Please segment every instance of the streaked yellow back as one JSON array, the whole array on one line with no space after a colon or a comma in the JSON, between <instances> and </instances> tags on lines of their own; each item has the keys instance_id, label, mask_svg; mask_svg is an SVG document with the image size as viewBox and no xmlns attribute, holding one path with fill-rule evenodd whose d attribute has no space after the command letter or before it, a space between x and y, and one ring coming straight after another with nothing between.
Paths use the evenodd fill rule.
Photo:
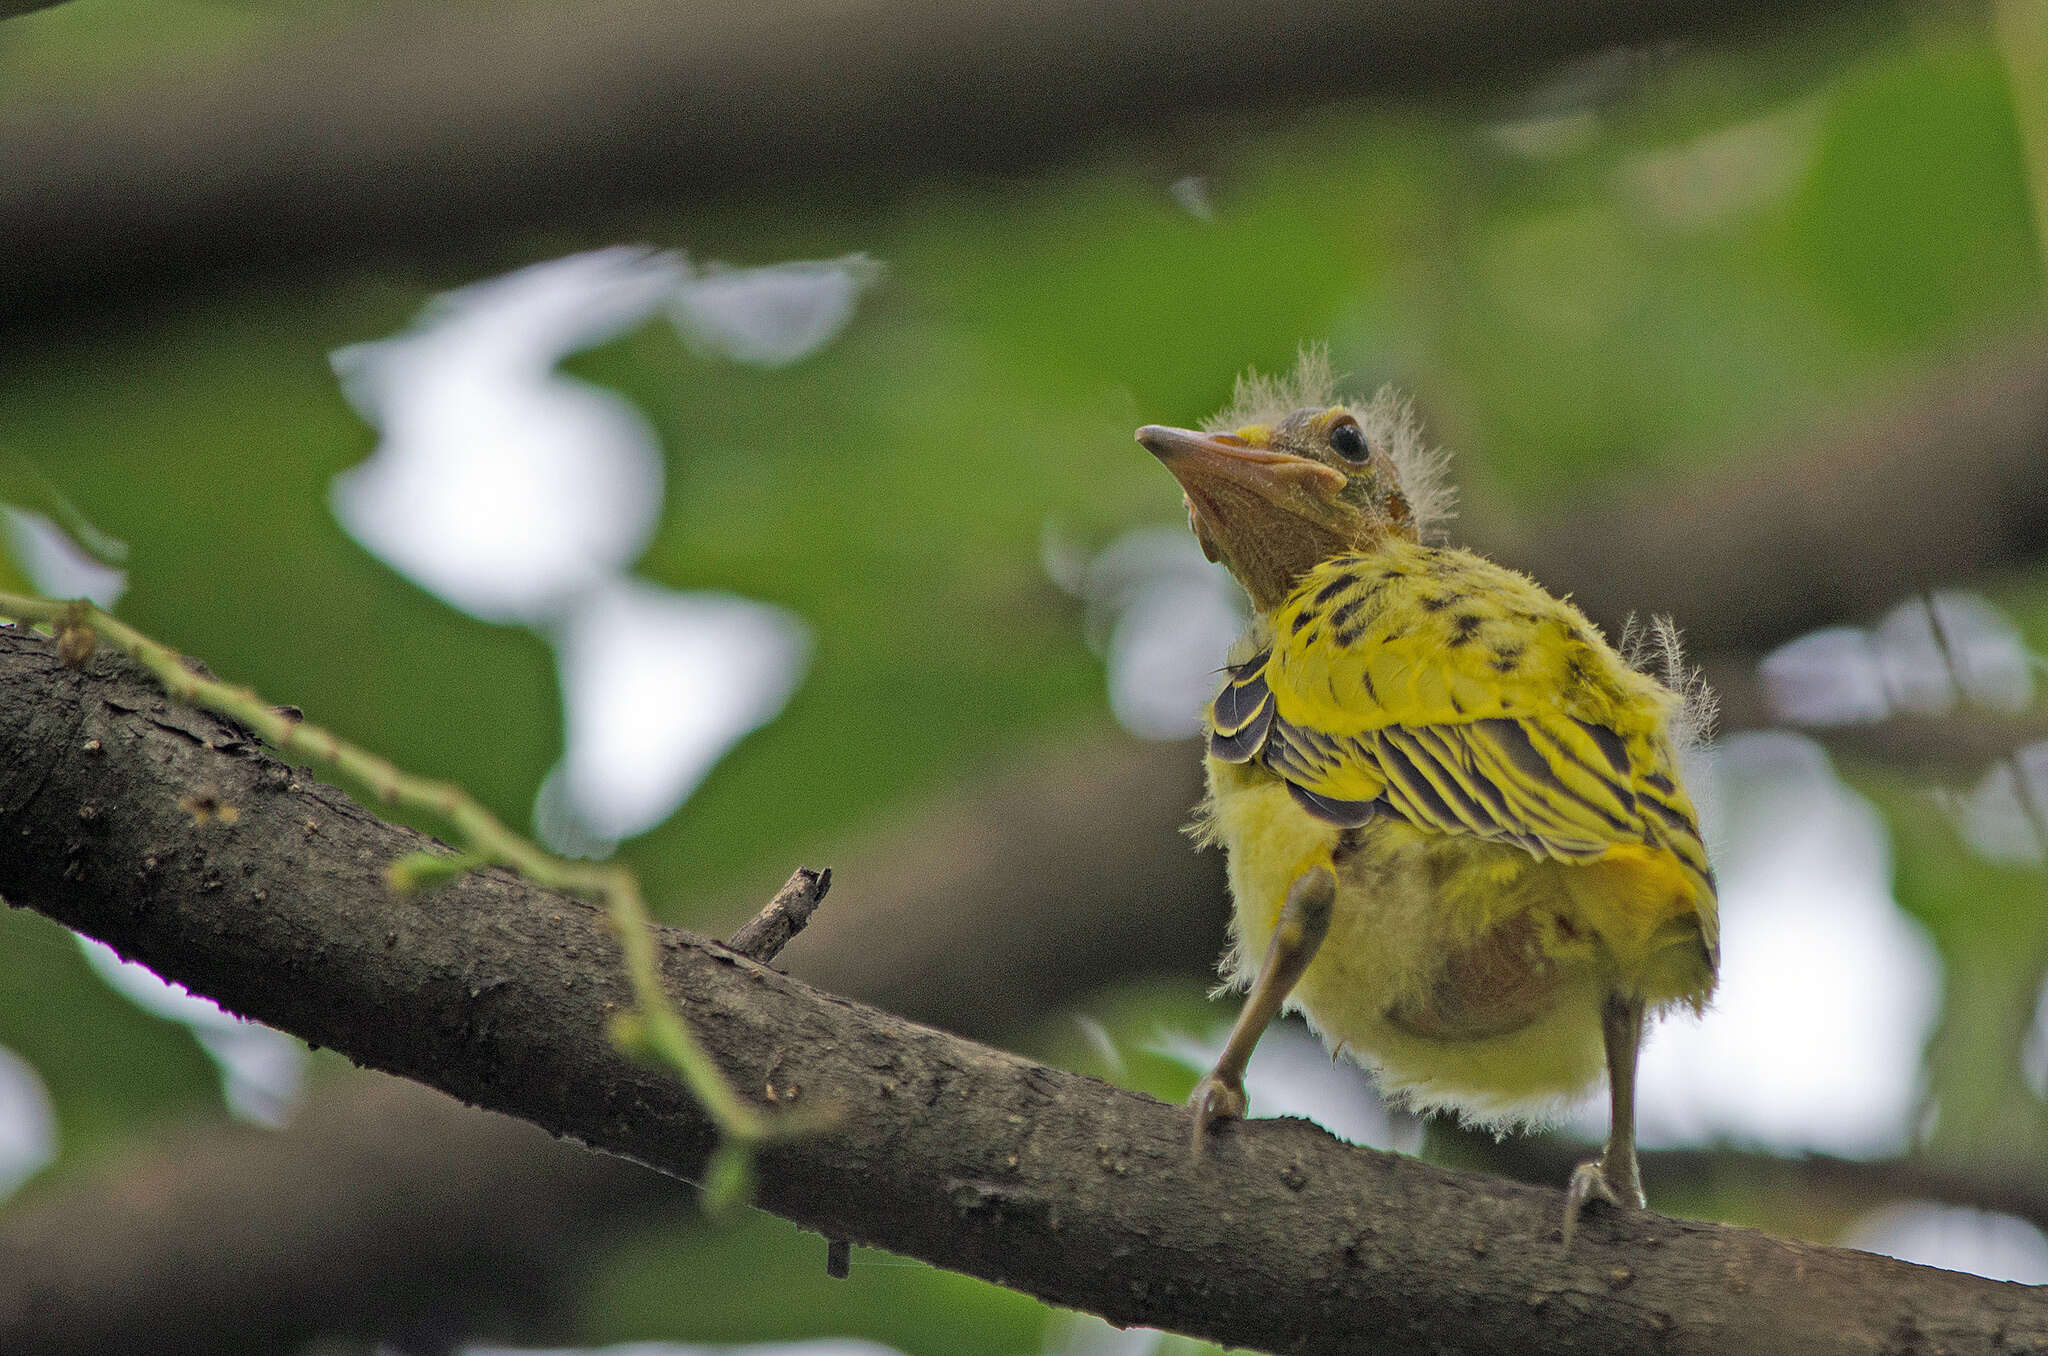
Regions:
<instances>
[{"instance_id":1,"label":"streaked yellow back","mask_svg":"<svg viewBox=\"0 0 2048 1356\"><path fill-rule=\"evenodd\" d=\"M1576 608L1544 591L1524 575L1461 549L1426 547L1393 538L1371 556L1340 556L1311 572L1273 621L1273 681L1283 717L1330 734L1352 734L1384 726L1453 724L1488 717L1555 712L1604 726L1630 739L1662 731L1680 699L1653 679L1630 668Z\"/></svg>"}]
</instances>

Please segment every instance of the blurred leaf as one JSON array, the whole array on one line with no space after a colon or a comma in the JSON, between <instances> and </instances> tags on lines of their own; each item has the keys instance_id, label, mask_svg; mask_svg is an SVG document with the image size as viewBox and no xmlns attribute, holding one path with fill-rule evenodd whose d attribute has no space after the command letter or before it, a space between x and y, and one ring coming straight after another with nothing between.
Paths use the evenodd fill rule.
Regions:
<instances>
[{"instance_id":1,"label":"blurred leaf","mask_svg":"<svg viewBox=\"0 0 2048 1356\"><path fill-rule=\"evenodd\" d=\"M132 584L120 607L125 619L274 701L300 706L314 719L427 775L458 777L502 818L524 823L536 786L559 752L559 710L547 647L528 633L473 621L401 580L345 536L326 507L330 476L365 457L376 439L343 402L326 356L332 347L399 329L418 298L360 287L322 298L278 296L204 305L120 346L38 354L13 364L0 382L12 440L37 449L40 466L89 518L131 545Z\"/></svg>"},{"instance_id":2,"label":"blurred leaf","mask_svg":"<svg viewBox=\"0 0 2048 1356\"><path fill-rule=\"evenodd\" d=\"M1926 1063L1929 1093L1938 1111L1932 1142L1946 1150L1989 1155L2003 1162L2035 1161L2048 1146L2048 1111L2022 1085L2020 1052L2048 963L2048 870L1992 862L1971 849L1928 789L1866 772L1854 782L1878 806L1892 832L1895 893L1900 904L1927 927L1943 957L1947 976L1940 1023L1930 1043Z\"/></svg>"},{"instance_id":3,"label":"blurred leaf","mask_svg":"<svg viewBox=\"0 0 2048 1356\"><path fill-rule=\"evenodd\" d=\"M1093 457L1086 441L1060 455L1030 455L1008 443L991 377L888 310L856 315L845 336L819 356L773 374L692 358L660 323L574 357L566 369L632 398L658 431L670 464L665 520L638 571L672 588L718 588L790 608L817 630L818 648L809 677L784 714L719 765L675 820L628 849L657 900L734 875L848 826L904 793L971 772L990 743L1025 739L1058 713L1100 701L1100 666L1084 645L1071 607L1038 566L1040 521L1077 488L1059 484L1060 465ZM1050 450L1033 426L1045 413L1022 403L1010 409L1008 428L1034 454ZM905 369L923 373L925 397L891 379ZM1147 470L1134 448L1130 471Z\"/></svg>"},{"instance_id":4,"label":"blurred leaf","mask_svg":"<svg viewBox=\"0 0 2048 1356\"><path fill-rule=\"evenodd\" d=\"M2026 188L2025 161L2003 68L1981 25L1933 29L1921 42L1875 54L1850 76L1830 102L1819 158L1793 230L1809 275L1835 313L1876 343L1928 343L1994 316L2011 316L2040 306L2043 285Z\"/></svg>"},{"instance_id":5,"label":"blurred leaf","mask_svg":"<svg viewBox=\"0 0 2048 1356\"><path fill-rule=\"evenodd\" d=\"M1049 1309L1015 1292L867 1248L854 1248L849 1278L839 1281L826 1276L827 1240L772 1216L753 1212L714 1232L689 1223L629 1241L585 1300L587 1343L656 1339L702 1343L764 1341L824 1335L864 1338L893 1345L909 1356L957 1356L961 1353L1038 1352Z\"/></svg>"},{"instance_id":6,"label":"blurred leaf","mask_svg":"<svg viewBox=\"0 0 2048 1356\"><path fill-rule=\"evenodd\" d=\"M204 1109L221 1107L217 1068L183 1026L145 1013L106 985L90 970L72 933L25 909L0 909L0 1042L32 1066L45 1082L55 1106L61 1154L57 1175L66 1175L151 1126Z\"/></svg>"},{"instance_id":7,"label":"blurred leaf","mask_svg":"<svg viewBox=\"0 0 2048 1356\"><path fill-rule=\"evenodd\" d=\"M126 563L127 551L125 544L95 527L37 466L23 454L0 447L0 503L41 514L66 533L79 550L101 564L118 567Z\"/></svg>"},{"instance_id":8,"label":"blurred leaf","mask_svg":"<svg viewBox=\"0 0 2048 1356\"><path fill-rule=\"evenodd\" d=\"M32 596L39 593L13 555L7 534L0 533L0 591Z\"/></svg>"}]
</instances>

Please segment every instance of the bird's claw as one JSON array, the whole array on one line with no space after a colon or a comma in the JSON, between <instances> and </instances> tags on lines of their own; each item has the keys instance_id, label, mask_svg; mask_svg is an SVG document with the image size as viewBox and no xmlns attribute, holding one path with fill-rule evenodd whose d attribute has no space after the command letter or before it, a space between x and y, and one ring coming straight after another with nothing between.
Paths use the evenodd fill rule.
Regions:
<instances>
[{"instance_id":1,"label":"bird's claw","mask_svg":"<svg viewBox=\"0 0 2048 1356\"><path fill-rule=\"evenodd\" d=\"M1617 1190L1609 1178L1604 1160L1595 1160L1579 1164L1573 1172L1567 1191L1562 1229L1563 1250L1569 1251L1575 1234L1579 1218L1590 1200L1597 1199L1617 1208L1645 1208L1646 1202L1639 1188L1628 1191Z\"/></svg>"},{"instance_id":2,"label":"bird's claw","mask_svg":"<svg viewBox=\"0 0 2048 1356\"><path fill-rule=\"evenodd\" d=\"M1194 1114L1192 1146L1197 1158L1203 1153L1209 1133L1217 1122L1227 1119L1242 1119L1247 1109L1248 1100L1241 1082L1228 1081L1213 1072L1201 1078L1187 1102Z\"/></svg>"}]
</instances>

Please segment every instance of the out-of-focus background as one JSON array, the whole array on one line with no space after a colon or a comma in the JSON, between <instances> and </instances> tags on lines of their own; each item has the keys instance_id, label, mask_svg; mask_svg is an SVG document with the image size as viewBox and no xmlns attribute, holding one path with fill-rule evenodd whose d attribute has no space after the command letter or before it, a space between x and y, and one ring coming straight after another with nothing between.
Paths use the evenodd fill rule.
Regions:
<instances>
[{"instance_id":1,"label":"out-of-focus background","mask_svg":"<svg viewBox=\"0 0 2048 1356\"><path fill-rule=\"evenodd\" d=\"M834 892L785 963L827 987L1169 1098L1184 1096L1232 1012L1204 997L1222 939L1220 868L1176 833L1197 791L1195 718L1243 603L1187 536L1176 486L1130 439L1138 423L1200 421L1248 365L1279 372L1317 341L1360 394L1395 381L1456 458L1461 540L1572 592L1613 634L1630 611L1673 613L1725 701L1721 733L1690 768L1723 884L1725 983L1715 1012L1653 1035L1642 1096L1648 1187L1657 1207L2038 1284L2048 1274L2048 355L2048 4L1736 5L1709 22L1651 5L1209 6L705 5L72 0L0 23L0 585L97 598L149 632L418 771L455 780L562 852L620 855L671 921L726 930L801 863L836 867ZM686 1187L586 1155L235 1020L21 910L0 924L0 1239L71 1238L75 1304L115 1349L435 1352L643 1343L638 1352L1117 1354L1194 1350L876 1252L829 1280L821 1241L765 1216L707 1228ZM1252 1077L1254 1112L1309 1114L1343 1136L1552 1182L1604 1125L1599 1102L1546 1136L1495 1142L1389 1108L1291 1025L1270 1033Z\"/></svg>"}]
</instances>

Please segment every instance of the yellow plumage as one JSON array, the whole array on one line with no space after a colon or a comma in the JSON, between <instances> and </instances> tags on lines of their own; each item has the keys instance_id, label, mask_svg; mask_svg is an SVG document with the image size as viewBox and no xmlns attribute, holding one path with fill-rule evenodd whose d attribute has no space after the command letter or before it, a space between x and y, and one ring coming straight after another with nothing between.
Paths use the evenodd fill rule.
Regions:
<instances>
[{"instance_id":1,"label":"yellow plumage","mask_svg":"<svg viewBox=\"0 0 2048 1356\"><path fill-rule=\"evenodd\" d=\"M1644 1018L1675 1006L1703 1007L1716 983L1718 932L1713 876L1675 753L1694 721L1667 626L1665 682L1631 666L1583 614L1521 574L1465 551L1423 542L1423 528L1449 508L1438 455L1424 451L1405 404L1387 395L1357 410L1328 402L1328 366L1311 357L1293 383L1241 383L1238 405L1204 433L1149 425L1137 437L1181 480L1197 540L1247 587L1256 613L1208 713L1208 795L1199 823L1228 853L1234 912L1226 978L1251 992L1224 1053L1194 1095L1198 1145L1210 1125L1244 1112L1243 1068L1261 1029L1283 1005L1301 1010L1329 1043L1375 1068L1389 1092L1496 1127L1545 1117L1608 1073L1613 1115L1606 1153L1574 1174L1564 1225L1566 1244L1586 1199L1641 1204L1633 1140L1633 1087Z\"/></svg>"},{"instance_id":2,"label":"yellow plumage","mask_svg":"<svg viewBox=\"0 0 2048 1356\"><path fill-rule=\"evenodd\" d=\"M1281 608L1242 639L1224 692L1212 708L1206 833L1226 848L1235 905L1230 980L1248 986L1291 883L1314 864L1331 865L1340 886L1328 937L1289 998L1328 1039L1379 1069L1386 1090L1490 1124L1540 1118L1592 1083L1601 1070L1600 999L1611 987L1640 994L1648 1009L1705 1002L1714 981L1715 899L1693 807L1677 781L1671 724L1682 698L1626 664L1579 612L1518 574L1468 553L1391 539L1375 552L1340 556L1313 569Z\"/></svg>"}]
</instances>

